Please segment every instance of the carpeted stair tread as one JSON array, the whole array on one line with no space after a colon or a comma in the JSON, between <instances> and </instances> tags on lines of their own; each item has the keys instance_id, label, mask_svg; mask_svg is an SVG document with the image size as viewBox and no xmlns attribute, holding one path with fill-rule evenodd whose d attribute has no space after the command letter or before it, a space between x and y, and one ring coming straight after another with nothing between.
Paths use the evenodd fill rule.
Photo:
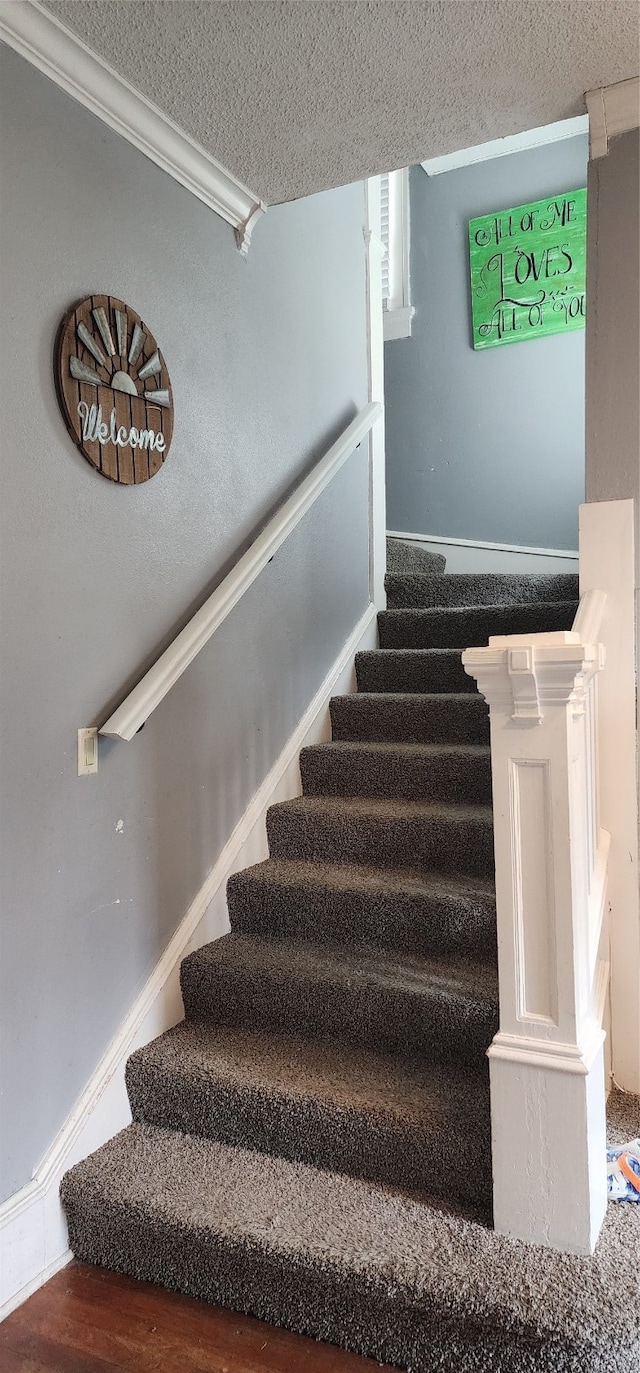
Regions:
<instances>
[{"instance_id":1,"label":"carpeted stair tread","mask_svg":"<svg viewBox=\"0 0 640 1373\"><path fill-rule=\"evenodd\" d=\"M421 1373L636 1373L640 1352L640 1276L637 1261L640 1238L640 1207L610 1205L594 1257L578 1258L498 1236L468 1210L414 1197L369 1181L167 1130L135 1123L65 1175L61 1190L75 1256L219 1304Z\"/></svg>"},{"instance_id":2,"label":"carpeted stair tread","mask_svg":"<svg viewBox=\"0 0 640 1373\"><path fill-rule=\"evenodd\" d=\"M402 609L382 611L378 614L379 642L381 648L458 648L462 651L468 647L486 645L490 636L569 630L575 617L577 602L571 601L546 603L417 609Z\"/></svg>"},{"instance_id":3,"label":"carpeted stair tread","mask_svg":"<svg viewBox=\"0 0 640 1373\"><path fill-rule=\"evenodd\" d=\"M302 796L269 807L266 819L270 853L272 857L325 862L340 861L392 867L424 869L491 878L494 870L492 807L485 805L468 805L369 797Z\"/></svg>"},{"instance_id":4,"label":"carpeted stair tread","mask_svg":"<svg viewBox=\"0 0 640 1373\"><path fill-rule=\"evenodd\" d=\"M190 954L181 965L181 986L187 1019L254 1029L267 1029L370 1047L384 1052L428 1055L433 1062L481 1062L497 1028L497 973L493 963L452 957L426 958L366 947L317 945L307 941L274 940L232 933Z\"/></svg>"},{"instance_id":5,"label":"carpeted stair tread","mask_svg":"<svg viewBox=\"0 0 640 1373\"><path fill-rule=\"evenodd\" d=\"M472 878L374 866L270 859L232 875L226 889L232 930L265 936L378 946L423 955L445 952L494 956L496 939L495 888L492 880L480 877Z\"/></svg>"},{"instance_id":6,"label":"carpeted stair tread","mask_svg":"<svg viewBox=\"0 0 640 1373\"><path fill-rule=\"evenodd\" d=\"M477 693L476 681L466 673L462 664L461 649L443 649L375 649L356 653L355 663L358 691L369 693L429 693L433 694L454 693Z\"/></svg>"},{"instance_id":7,"label":"carpeted stair tread","mask_svg":"<svg viewBox=\"0 0 640 1373\"><path fill-rule=\"evenodd\" d=\"M485 700L477 693L369 693L359 692L331 698L330 707L333 740L438 744L468 743L489 744L489 712Z\"/></svg>"},{"instance_id":8,"label":"carpeted stair tread","mask_svg":"<svg viewBox=\"0 0 640 1373\"><path fill-rule=\"evenodd\" d=\"M65 1176L62 1192L74 1254L420 1373L635 1373L640 1364L640 1207L610 1207L595 1257L586 1261L510 1241L487 1228L491 1181L487 1049L499 1026L488 709L461 665L461 651L497 635L570 629L575 613L575 578L439 576L430 553L396 546L389 554L389 610L379 615L380 649L356 655L357 692L331 701L333 741L302 750L303 795L271 807L266 818L270 859L233 875L227 886L232 933L189 954L180 968L186 1021L131 1056L126 1071L135 1124ZM619 1140L636 1133L627 1099L612 1095Z\"/></svg>"},{"instance_id":9,"label":"carpeted stair tread","mask_svg":"<svg viewBox=\"0 0 640 1373\"><path fill-rule=\"evenodd\" d=\"M414 573L441 574L445 572L446 562L444 555L435 553L419 545L413 545L402 540L388 537L386 541L386 565L387 573Z\"/></svg>"},{"instance_id":10,"label":"carpeted stair tread","mask_svg":"<svg viewBox=\"0 0 640 1373\"><path fill-rule=\"evenodd\" d=\"M491 758L489 746L477 745L335 741L306 747L300 753L300 766L304 795L376 796L380 797L486 803L491 802Z\"/></svg>"},{"instance_id":11,"label":"carpeted stair tread","mask_svg":"<svg viewBox=\"0 0 640 1373\"><path fill-rule=\"evenodd\" d=\"M127 1084L134 1120L253 1149L376 1180L424 1194L450 1194L489 1211L491 1191L489 1089L487 1069L434 1065L419 1060L381 1055L362 1048L303 1039L295 1035L184 1022L132 1055L127 1066ZM450 1159L457 1159L453 1178Z\"/></svg>"},{"instance_id":12,"label":"carpeted stair tread","mask_svg":"<svg viewBox=\"0 0 640 1373\"><path fill-rule=\"evenodd\" d=\"M578 574L529 574L489 573L481 574L459 573L441 575L388 573L385 579L388 608L466 607L486 605L510 605L530 603L549 603L555 601L577 601L579 594Z\"/></svg>"}]
</instances>

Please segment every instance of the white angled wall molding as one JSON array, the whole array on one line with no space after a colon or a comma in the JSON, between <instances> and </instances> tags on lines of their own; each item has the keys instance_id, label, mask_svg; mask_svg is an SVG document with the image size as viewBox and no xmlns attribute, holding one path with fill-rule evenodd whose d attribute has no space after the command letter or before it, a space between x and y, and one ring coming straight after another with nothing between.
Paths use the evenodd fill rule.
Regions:
<instances>
[{"instance_id":1,"label":"white angled wall molding","mask_svg":"<svg viewBox=\"0 0 640 1373\"><path fill-rule=\"evenodd\" d=\"M421 165L430 177L436 175L510 154L525 151L550 144L589 132L589 114L579 116L487 142L454 152L422 161Z\"/></svg>"},{"instance_id":2,"label":"white angled wall molding","mask_svg":"<svg viewBox=\"0 0 640 1373\"><path fill-rule=\"evenodd\" d=\"M590 134L590 156L592 160L607 155L610 138L639 127L640 123L640 77L636 76L609 86L588 91L585 96L589 116Z\"/></svg>"},{"instance_id":3,"label":"white angled wall molding","mask_svg":"<svg viewBox=\"0 0 640 1373\"><path fill-rule=\"evenodd\" d=\"M413 542L482 549L504 552L509 552L526 555L560 558L574 561L578 559L578 550L571 550L529 546L522 546L453 537L447 537L411 532L387 530L388 537L406 541Z\"/></svg>"},{"instance_id":4,"label":"white angled wall molding","mask_svg":"<svg viewBox=\"0 0 640 1373\"><path fill-rule=\"evenodd\" d=\"M355 689L354 654L377 646L376 607L371 603L348 639L280 755L253 798L191 904L174 935L35 1174L23 1188L0 1205L0 1321L70 1260L65 1220L59 1198L60 1180L67 1170L131 1122L124 1075L128 1055L178 1022L183 1014L179 983L180 962L188 953L228 932L226 885L231 874L268 857L265 818L269 806L300 794L299 755L302 747L330 740L329 700L333 694L346 694Z\"/></svg>"},{"instance_id":5,"label":"white angled wall molding","mask_svg":"<svg viewBox=\"0 0 640 1373\"><path fill-rule=\"evenodd\" d=\"M0 7L0 38L65 91L149 158L233 227L240 250L246 256L254 224L266 208L261 201L172 121L52 15L33 0L4 0Z\"/></svg>"},{"instance_id":6,"label":"white angled wall molding","mask_svg":"<svg viewBox=\"0 0 640 1373\"><path fill-rule=\"evenodd\" d=\"M528 547L426 535L410 532L388 531L390 537L399 539L445 557L447 573L522 572L530 574L578 573L578 551Z\"/></svg>"}]
</instances>

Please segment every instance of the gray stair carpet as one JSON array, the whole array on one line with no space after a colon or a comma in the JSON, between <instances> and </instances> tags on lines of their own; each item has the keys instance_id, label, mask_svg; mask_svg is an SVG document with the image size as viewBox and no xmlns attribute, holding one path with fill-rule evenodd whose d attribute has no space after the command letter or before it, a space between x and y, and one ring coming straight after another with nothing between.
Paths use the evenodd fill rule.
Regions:
<instances>
[{"instance_id":1,"label":"gray stair carpet","mask_svg":"<svg viewBox=\"0 0 640 1373\"><path fill-rule=\"evenodd\" d=\"M409 608L439 608L449 606L512 605L536 602L545 603L578 599L578 574L543 574L524 576L516 574L451 574L441 577L421 573L416 570L412 575L397 575L389 569L385 581L388 608L392 609Z\"/></svg>"},{"instance_id":2,"label":"gray stair carpet","mask_svg":"<svg viewBox=\"0 0 640 1373\"><path fill-rule=\"evenodd\" d=\"M446 565L446 558L442 555L433 553L420 544L411 544L400 539L388 537L386 541L386 565L388 574L426 574L431 575L444 574Z\"/></svg>"},{"instance_id":3,"label":"gray stair carpet","mask_svg":"<svg viewBox=\"0 0 640 1373\"><path fill-rule=\"evenodd\" d=\"M458 1373L631 1373L640 1343L634 1301L639 1217L612 1209L594 1261L570 1259L497 1238L491 1228L490 1116L486 1050L498 1026L491 780L487 709L460 665L461 650L497 632L570 628L575 610L575 578L475 578L426 575L424 563L388 578L390 609L379 616L381 647L356 658L357 692L331 702L332 741L302 750L302 796L271 807L267 816L269 859L233 876L227 884L231 934L187 956L180 973L186 1020L131 1056L126 1070L133 1125L66 1175L61 1189L75 1255L247 1313L419 1373L440 1369Z\"/></svg>"},{"instance_id":4,"label":"gray stair carpet","mask_svg":"<svg viewBox=\"0 0 640 1373\"><path fill-rule=\"evenodd\" d=\"M276 1139L269 1153L150 1123L136 1122L67 1174L61 1185L72 1247L77 1257L288 1327L416 1373L637 1373L640 1359L639 1207L611 1203L594 1257L578 1258L499 1237L469 1209L360 1177L286 1158ZM621 1113L615 1099L610 1114L623 1140L635 1129L623 1097Z\"/></svg>"},{"instance_id":5,"label":"gray stair carpet","mask_svg":"<svg viewBox=\"0 0 640 1373\"><path fill-rule=\"evenodd\" d=\"M234 931L287 939L294 938L353 946L365 945L422 955L438 954L444 948L453 954L472 955L495 960L496 944L495 895L493 879L342 863L270 859L231 876L227 889L229 914Z\"/></svg>"},{"instance_id":6,"label":"gray stair carpet","mask_svg":"<svg viewBox=\"0 0 640 1373\"><path fill-rule=\"evenodd\" d=\"M439 607L391 609L381 613L379 617L379 641L382 648L464 648L486 644L489 636L552 631L570 628L576 607L575 602L553 601L546 603L524 603L516 606L501 604L469 607L462 605Z\"/></svg>"},{"instance_id":7,"label":"gray stair carpet","mask_svg":"<svg viewBox=\"0 0 640 1373\"><path fill-rule=\"evenodd\" d=\"M488 1205L490 1196L489 1117L485 1065L476 1074L456 1064L422 1066L417 1059L403 1058L335 1042L328 1056L325 1043L296 1033L213 1026L207 1021L180 1025L131 1057L127 1069L127 1083L134 1120L297 1160L314 1157L317 1166L388 1183L419 1193L427 1173L440 1191L450 1191L465 1203ZM452 1180L449 1149L455 1138L457 1173ZM483 1140L483 1155L478 1159L478 1139Z\"/></svg>"}]
</instances>

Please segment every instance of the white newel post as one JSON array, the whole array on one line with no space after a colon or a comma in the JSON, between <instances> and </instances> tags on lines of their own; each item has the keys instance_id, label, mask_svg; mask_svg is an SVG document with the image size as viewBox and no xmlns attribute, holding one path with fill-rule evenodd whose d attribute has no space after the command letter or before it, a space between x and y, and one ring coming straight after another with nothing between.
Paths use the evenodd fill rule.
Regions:
<instances>
[{"instance_id":1,"label":"white newel post","mask_svg":"<svg viewBox=\"0 0 640 1373\"><path fill-rule=\"evenodd\" d=\"M468 649L463 656L464 669L475 678L490 707L501 1026L489 1050L490 1065L495 1228L499 1233L581 1254L592 1253L606 1209L604 1036L602 1021L608 976L605 921L608 835L600 829L598 811L596 702L597 676L605 655L597 642L587 643L574 631L491 639L489 647ZM581 606L582 623L598 622L603 597L594 591L591 605Z\"/></svg>"}]
</instances>

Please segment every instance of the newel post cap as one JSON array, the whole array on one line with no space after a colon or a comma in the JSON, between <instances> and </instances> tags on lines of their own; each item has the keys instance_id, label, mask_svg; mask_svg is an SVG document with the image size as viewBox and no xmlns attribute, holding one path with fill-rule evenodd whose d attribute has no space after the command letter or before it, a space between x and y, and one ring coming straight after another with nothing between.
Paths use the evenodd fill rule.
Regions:
<instances>
[{"instance_id":1,"label":"newel post cap","mask_svg":"<svg viewBox=\"0 0 640 1373\"><path fill-rule=\"evenodd\" d=\"M492 710L506 714L520 724L541 724L547 706L570 706L575 716L584 713L586 692L591 679L604 665L604 650L602 644L586 645L581 643L577 634L568 631L555 634L532 636L494 636L487 647L468 648L461 657L465 671L476 679L479 690Z\"/></svg>"}]
</instances>

